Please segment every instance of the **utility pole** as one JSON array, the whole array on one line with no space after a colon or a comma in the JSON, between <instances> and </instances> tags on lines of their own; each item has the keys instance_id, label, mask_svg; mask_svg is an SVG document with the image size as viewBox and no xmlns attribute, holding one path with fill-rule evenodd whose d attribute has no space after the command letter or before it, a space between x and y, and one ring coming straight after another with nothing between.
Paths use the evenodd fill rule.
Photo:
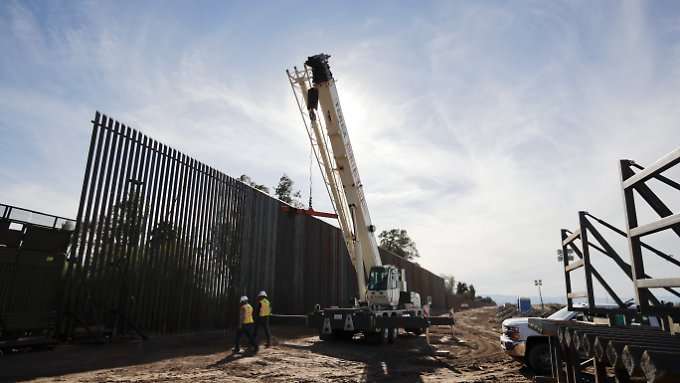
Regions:
<instances>
[{"instance_id":1,"label":"utility pole","mask_svg":"<svg viewBox=\"0 0 680 383\"><path fill-rule=\"evenodd\" d=\"M536 287L537 286L538 288L540 301L541 303L541 309L543 313L545 312L543 300L541 291L542 281L541 279L538 279L534 281Z\"/></svg>"},{"instance_id":2,"label":"utility pole","mask_svg":"<svg viewBox=\"0 0 680 383\"><path fill-rule=\"evenodd\" d=\"M565 255L562 249L557 249L557 255L558 255L557 260L560 264L561 263L563 262L563 258ZM568 262L573 260L573 251L571 248L567 248L567 254L566 254Z\"/></svg>"}]
</instances>

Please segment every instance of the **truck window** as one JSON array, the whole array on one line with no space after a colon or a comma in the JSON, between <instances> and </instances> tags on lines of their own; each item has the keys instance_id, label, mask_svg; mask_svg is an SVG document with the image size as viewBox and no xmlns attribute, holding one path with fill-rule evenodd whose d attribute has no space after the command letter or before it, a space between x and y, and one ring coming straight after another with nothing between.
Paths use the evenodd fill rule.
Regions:
<instances>
[{"instance_id":1,"label":"truck window","mask_svg":"<svg viewBox=\"0 0 680 383\"><path fill-rule=\"evenodd\" d=\"M395 271L391 274L393 274L393 277L391 283L391 287L392 289L396 289L399 288L399 273Z\"/></svg>"},{"instance_id":2,"label":"truck window","mask_svg":"<svg viewBox=\"0 0 680 383\"><path fill-rule=\"evenodd\" d=\"M573 314L573 312L567 310L567 307L563 307L563 308L557 311L548 317L548 319L561 320L568 320Z\"/></svg>"},{"instance_id":3,"label":"truck window","mask_svg":"<svg viewBox=\"0 0 680 383\"><path fill-rule=\"evenodd\" d=\"M368 283L368 290L387 290L388 278L389 274L387 270L381 267L376 267L371 270Z\"/></svg>"}]
</instances>

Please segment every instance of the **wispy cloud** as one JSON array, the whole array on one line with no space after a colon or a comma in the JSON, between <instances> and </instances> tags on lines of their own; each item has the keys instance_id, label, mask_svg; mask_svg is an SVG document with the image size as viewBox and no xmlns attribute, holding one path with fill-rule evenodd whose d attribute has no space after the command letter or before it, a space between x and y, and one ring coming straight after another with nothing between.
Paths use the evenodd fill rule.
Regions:
<instances>
[{"instance_id":1,"label":"wispy cloud","mask_svg":"<svg viewBox=\"0 0 680 383\"><path fill-rule=\"evenodd\" d=\"M363 5L351 14L336 4L327 4L332 21L304 13L293 16L274 5L256 12L238 3L213 7L209 12L176 4L159 7L121 3L76 3L63 7L7 2L0 6L0 48L9 53L0 59L0 162L12 165L1 167L0 200L74 216L89 133L88 119L97 108L232 175L246 173L259 182L273 184L284 171L305 188L309 163L309 148L283 70L322 50L329 52L374 222L382 229L396 226L408 229L421 249L423 266L476 283L478 292L531 293L533 278L544 278L547 294L558 295L564 290L555 255L560 227L576 225L576 211L585 209L622 224L616 160L629 157L648 163L674 147L680 115L680 8L651 3L527 2L522 4L433 2L421 7ZM315 174L315 208L330 208L321 182ZM626 281L616 280L617 288L626 289Z\"/></svg>"}]
</instances>

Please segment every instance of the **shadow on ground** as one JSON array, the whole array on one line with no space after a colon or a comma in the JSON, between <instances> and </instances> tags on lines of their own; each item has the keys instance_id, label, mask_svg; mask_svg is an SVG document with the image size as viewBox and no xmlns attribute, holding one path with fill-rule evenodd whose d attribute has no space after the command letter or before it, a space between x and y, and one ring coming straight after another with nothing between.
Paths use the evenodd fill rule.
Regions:
<instances>
[{"instance_id":1,"label":"shadow on ground","mask_svg":"<svg viewBox=\"0 0 680 383\"><path fill-rule=\"evenodd\" d=\"M169 359L190 356L208 355L227 351L233 348L233 336L222 331L215 331L201 333L155 337L145 341L127 341L119 343L105 344L97 344L57 345L54 349L47 351L35 351L14 353L0 357L0 381L19 381L37 378L51 377L97 370L138 365ZM242 354L238 357L247 357L247 354Z\"/></svg>"},{"instance_id":2,"label":"shadow on ground","mask_svg":"<svg viewBox=\"0 0 680 383\"><path fill-rule=\"evenodd\" d=\"M361 381L387 381L422 382L422 376L435 373L442 368L457 372L454 368L432 356L432 351L424 337L417 337L409 335L402 335L392 344L379 345L373 344L368 344L359 336L351 340L315 341L310 344L283 343L279 346L301 350L306 350L312 353L365 364Z\"/></svg>"}]
</instances>

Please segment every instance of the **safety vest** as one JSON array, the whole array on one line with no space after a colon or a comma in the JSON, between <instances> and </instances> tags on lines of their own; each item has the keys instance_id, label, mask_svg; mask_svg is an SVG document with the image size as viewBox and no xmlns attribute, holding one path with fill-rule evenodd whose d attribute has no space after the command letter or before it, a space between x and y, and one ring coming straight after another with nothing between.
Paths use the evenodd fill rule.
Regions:
<instances>
[{"instance_id":1,"label":"safety vest","mask_svg":"<svg viewBox=\"0 0 680 383\"><path fill-rule=\"evenodd\" d=\"M253 309L251 305L247 303L241 306L241 313L242 323L245 324L250 324L254 323L253 316Z\"/></svg>"},{"instance_id":2,"label":"safety vest","mask_svg":"<svg viewBox=\"0 0 680 383\"><path fill-rule=\"evenodd\" d=\"M263 298L260 302L260 306L259 315L261 317L270 316L271 314L271 307L270 303L267 298Z\"/></svg>"}]
</instances>

